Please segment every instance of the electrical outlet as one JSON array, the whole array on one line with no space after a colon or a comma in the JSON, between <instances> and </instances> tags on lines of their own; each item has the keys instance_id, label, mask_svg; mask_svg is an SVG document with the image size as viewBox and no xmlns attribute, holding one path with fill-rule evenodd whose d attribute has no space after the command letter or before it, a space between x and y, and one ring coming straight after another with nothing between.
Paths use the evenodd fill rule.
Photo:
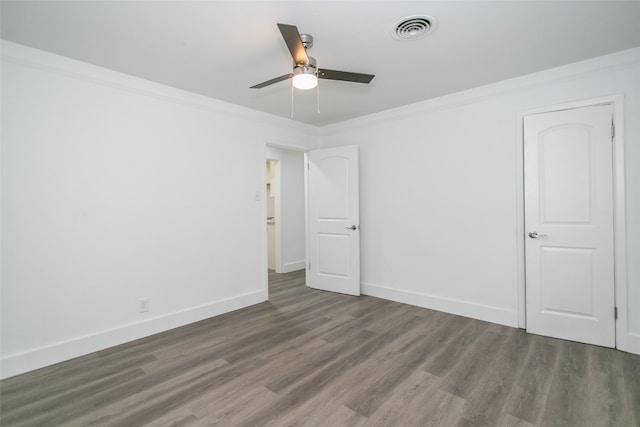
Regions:
<instances>
[{"instance_id":1,"label":"electrical outlet","mask_svg":"<svg viewBox=\"0 0 640 427\"><path fill-rule=\"evenodd\" d=\"M149 312L150 308L150 298L143 298L139 300L139 312L142 313Z\"/></svg>"}]
</instances>

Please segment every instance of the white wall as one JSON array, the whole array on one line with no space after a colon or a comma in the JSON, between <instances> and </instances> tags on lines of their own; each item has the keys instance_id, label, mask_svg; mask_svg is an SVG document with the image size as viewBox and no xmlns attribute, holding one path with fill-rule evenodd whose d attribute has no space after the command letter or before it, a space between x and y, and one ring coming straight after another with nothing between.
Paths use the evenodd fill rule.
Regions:
<instances>
[{"instance_id":1,"label":"white wall","mask_svg":"<svg viewBox=\"0 0 640 427\"><path fill-rule=\"evenodd\" d=\"M640 352L640 194L640 118L640 48L616 54L494 84L324 128L320 137L322 147L357 144L360 152L361 214L361 271L364 293L514 326L518 324L517 201L516 174L517 114L529 109L614 94L625 94L626 187L627 219L628 293L627 324L623 326L630 351Z\"/></svg>"},{"instance_id":2,"label":"white wall","mask_svg":"<svg viewBox=\"0 0 640 427\"><path fill-rule=\"evenodd\" d=\"M306 141L315 129L302 125L18 45L2 42L2 223L1 352L2 378L266 300L265 161L267 140ZM138 312L138 299L150 298L150 313Z\"/></svg>"},{"instance_id":3,"label":"white wall","mask_svg":"<svg viewBox=\"0 0 640 427\"><path fill-rule=\"evenodd\" d=\"M284 273L294 271L305 268L306 251L305 240L305 193L304 170L304 151L278 148L274 147L267 147L267 158L278 160L280 164L281 181L279 194L281 206L280 215L277 219L281 235L280 239L282 271Z\"/></svg>"}]
</instances>

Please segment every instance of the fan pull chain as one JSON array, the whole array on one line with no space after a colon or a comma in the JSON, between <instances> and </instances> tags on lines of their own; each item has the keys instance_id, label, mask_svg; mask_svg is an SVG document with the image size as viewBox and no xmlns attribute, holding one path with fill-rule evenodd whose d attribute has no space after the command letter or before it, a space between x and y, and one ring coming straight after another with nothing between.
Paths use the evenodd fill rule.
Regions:
<instances>
[{"instance_id":1,"label":"fan pull chain","mask_svg":"<svg viewBox=\"0 0 640 427\"><path fill-rule=\"evenodd\" d=\"M294 116L294 87L292 83L291 88L291 118L295 117Z\"/></svg>"},{"instance_id":2,"label":"fan pull chain","mask_svg":"<svg viewBox=\"0 0 640 427\"><path fill-rule=\"evenodd\" d=\"M317 79L317 83L316 87L317 93L317 113L319 116L320 112L320 104L319 87L320 86L319 81L321 79ZM316 75L317 77L317 74Z\"/></svg>"}]
</instances>

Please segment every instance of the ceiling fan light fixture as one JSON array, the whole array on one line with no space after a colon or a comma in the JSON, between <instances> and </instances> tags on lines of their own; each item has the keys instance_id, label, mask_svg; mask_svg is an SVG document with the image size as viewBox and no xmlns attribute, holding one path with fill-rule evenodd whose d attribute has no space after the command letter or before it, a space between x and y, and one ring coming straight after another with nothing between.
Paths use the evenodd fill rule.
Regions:
<instances>
[{"instance_id":1,"label":"ceiling fan light fixture","mask_svg":"<svg viewBox=\"0 0 640 427\"><path fill-rule=\"evenodd\" d=\"M294 70L293 82L292 83L295 88L303 90L313 89L317 86L318 80L314 68L306 66L296 67Z\"/></svg>"}]
</instances>

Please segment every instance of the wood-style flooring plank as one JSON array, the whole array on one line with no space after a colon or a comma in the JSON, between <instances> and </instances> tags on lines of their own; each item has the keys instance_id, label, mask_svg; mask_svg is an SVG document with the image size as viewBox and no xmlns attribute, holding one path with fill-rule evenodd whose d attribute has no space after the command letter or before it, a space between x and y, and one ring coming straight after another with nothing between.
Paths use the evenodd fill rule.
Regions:
<instances>
[{"instance_id":1,"label":"wood-style flooring plank","mask_svg":"<svg viewBox=\"0 0 640 427\"><path fill-rule=\"evenodd\" d=\"M469 404L466 410L465 419L468 425L485 425L493 423L500 418L511 391L522 372L523 368L521 361L529 352L531 341L527 339L526 332L514 329L490 352L489 362L485 367L478 381L468 381L474 386L468 399Z\"/></svg>"},{"instance_id":2,"label":"wood-style flooring plank","mask_svg":"<svg viewBox=\"0 0 640 427\"><path fill-rule=\"evenodd\" d=\"M0 382L0 425L5 426L103 426L403 426L475 426L508 427L558 426L640 426L640 356L609 349L532 335L516 329L367 296L356 297L309 289L305 285L304 271L282 274L269 273L270 297L269 301L12 378Z\"/></svg>"},{"instance_id":3,"label":"wood-style flooring plank","mask_svg":"<svg viewBox=\"0 0 640 427\"><path fill-rule=\"evenodd\" d=\"M639 356L626 353L620 353L618 356L621 362L621 367L623 371L623 375L625 386L625 393L629 419L632 420L633 425L640 426L640 363ZM617 394L611 397L617 400Z\"/></svg>"}]
</instances>

